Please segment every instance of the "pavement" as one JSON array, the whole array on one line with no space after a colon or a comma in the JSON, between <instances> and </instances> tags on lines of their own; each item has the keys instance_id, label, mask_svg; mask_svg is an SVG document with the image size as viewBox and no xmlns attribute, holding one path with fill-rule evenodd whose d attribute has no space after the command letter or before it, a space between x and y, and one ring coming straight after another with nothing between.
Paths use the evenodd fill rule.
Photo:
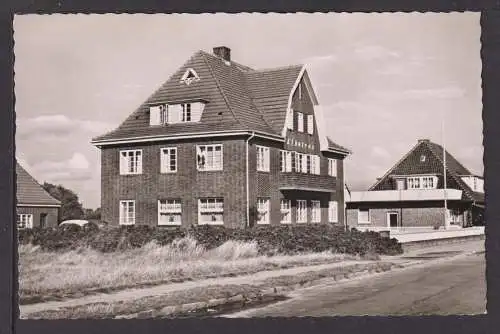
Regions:
<instances>
[{"instance_id":1,"label":"pavement","mask_svg":"<svg viewBox=\"0 0 500 334\"><path fill-rule=\"evenodd\" d=\"M349 281L320 285L291 292L289 300L262 307L224 315L224 317L259 317L276 316L280 317L301 316L383 315L440 315L483 314L486 309L486 279L485 274L486 264L484 254L484 242L473 241L461 244L435 247L419 250L399 258L402 263L406 260L421 259L422 263L404 268Z\"/></svg>"}]
</instances>

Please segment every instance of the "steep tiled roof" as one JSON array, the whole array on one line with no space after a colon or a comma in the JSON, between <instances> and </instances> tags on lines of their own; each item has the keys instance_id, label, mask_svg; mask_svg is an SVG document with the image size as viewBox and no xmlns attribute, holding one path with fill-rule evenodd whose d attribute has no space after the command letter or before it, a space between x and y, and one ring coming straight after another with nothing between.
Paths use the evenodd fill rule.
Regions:
<instances>
[{"instance_id":1,"label":"steep tiled roof","mask_svg":"<svg viewBox=\"0 0 500 334\"><path fill-rule=\"evenodd\" d=\"M428 140L419 140L417 144L406 154L381 178L373 185L368 190L384 190L388 189L388 184L391 176L396 175L440 174L444 174L443 169L444 162L443 157L443 147ZM475 201L484 202L484 194L474 192L468 185L464 183L460 177L462 175L472 175L470 171L465 167L452 155L446 150L446 161L447 181L456 184L464 193L465 198ZM422 161L421 159L422 155L426 158Z\"/></svg>"},{"instance_id":2,"label":"steep tiled roof","mask_svg":"<svg viewBox=\"0 0 500 334\"><path fill-rule=\"evenodd\" d=\"M47 205L61 205L60 201L57 200L48 194L34 178L16 161L16 184L17 188L16 193L17 201L18 205L23 204L38 205L42 206Z\"/></svg>"},{"instance_id":3,"label":"steep tiled roof","mask_svg":"<svg viewBox=\"0 0 500 334\"><path fill-rule=\"evenodd\" d=\"M295 83L302 73L307 79L307 73L303 69L303 65L296 65L277 68L256 70L233 61L227 62L217 56L199 50L184 64L140 106L115 129L92 140L96 142L145 137L169 136L189 133L190 134L227 131L255 131L280 137L285 123L285 119L290 95ZM150 126L149 121L150 116L149 107L155 104L186 101L197 99L207 101L200 122L170 124L163 126ZM201 80L191 82L189 86L179 83L183 75L190 68L195 70ZM342 150L346 149L332 142L331 147Z\"/></svg>"}]
</instances>

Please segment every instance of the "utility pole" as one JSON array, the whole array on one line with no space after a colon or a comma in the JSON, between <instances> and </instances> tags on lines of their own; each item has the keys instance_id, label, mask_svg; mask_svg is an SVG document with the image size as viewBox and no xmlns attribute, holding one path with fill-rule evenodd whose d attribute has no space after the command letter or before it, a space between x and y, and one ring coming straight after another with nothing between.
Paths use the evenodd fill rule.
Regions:
<instances>
[{"instance_id":1,"label":"utility pole","mask_svg":"<svg viewBox=\"0 0 500 334\"><path fill-rule=\"evenodd\" d=\"M444 191L444 227L445 229L449 229L448 209L447 200L447 180L446 159L446 152L445 131L445 110L443 110L442 115L442 135L443 157L443 167L444 185L443 183Z\"/></svg>"}]
</instances>

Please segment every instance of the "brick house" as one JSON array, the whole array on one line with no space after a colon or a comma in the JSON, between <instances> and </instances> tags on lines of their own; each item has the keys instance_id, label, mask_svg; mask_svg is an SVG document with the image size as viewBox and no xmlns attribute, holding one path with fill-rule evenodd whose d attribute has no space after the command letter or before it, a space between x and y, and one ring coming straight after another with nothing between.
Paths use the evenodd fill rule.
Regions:
<instances>
[{"instance_id":1,"label":"brick house","mask_svg":"<svg viewBox=\"0 0 500 334\"><path fill-rule=\"evenodd\" d=\"M346 208L347 225L351 227L372 229L383 228L416 227L426 227L445 226L463 227L475 224L481 224L484 206L484 199L483 178L473 174L451 155L446 150L446 189L444 179L444 162L443 147L426 139L418 140L417 144L367 191L351 192L350 197L347 201ZM445 225L445 200L446 199L448 212Z\"/></svg>"},{"instance_id":2,"label":"brick house","mask_svg":"<svg viewBox=\"0 0 500 334\"><path fill-rule=\"evenodd\" d=\"M216 47L213 54L202 51L196 52L155 92L114 130L91 140L101 150L101 201L102 219L112 225L125 224L172 225L211 224L237 228L258 224L331 223L344 224L343 159L350 154L349 150L336 144L324 134L321 122L321 110L305 67L297 65L261 70L255 70L233 61L228 47Z\"/></svg>"},{"instance_id":3,"label":"brick house","mask_svg":"<svg viewBox=\"0 0 500 334\"><path fill-rule=\"evenodd\" d=\"M61 205L60 201L54 198L42 188L40 184L16 161L16 196L17 202L16 206L17 216L17 224L18 228L49 227L56 227L58 224L59 212Z\"/></svg>"}]
</instances>

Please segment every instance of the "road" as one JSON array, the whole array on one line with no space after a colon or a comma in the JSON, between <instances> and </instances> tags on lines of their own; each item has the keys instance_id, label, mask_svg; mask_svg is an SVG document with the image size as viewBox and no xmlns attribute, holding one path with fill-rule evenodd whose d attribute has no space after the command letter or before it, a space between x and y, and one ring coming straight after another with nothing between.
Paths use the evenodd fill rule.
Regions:
<instances>
[{"instance_id":1,"label":"road","mask_svg":"<svg viewBox=\"0 0 500 334\"><path fill-rule=\"evenodd\" d=\"M290 295L291 299L261 308L246 310L225 316L232 317L297 316L369 315L436 315L459 314L480 314L485 312L486 304L486 295L485 262L484 253L442 261L431 261L422 266L411 267L344 283L334 283L296 291Z\"/></svg>"}]
</instances>

